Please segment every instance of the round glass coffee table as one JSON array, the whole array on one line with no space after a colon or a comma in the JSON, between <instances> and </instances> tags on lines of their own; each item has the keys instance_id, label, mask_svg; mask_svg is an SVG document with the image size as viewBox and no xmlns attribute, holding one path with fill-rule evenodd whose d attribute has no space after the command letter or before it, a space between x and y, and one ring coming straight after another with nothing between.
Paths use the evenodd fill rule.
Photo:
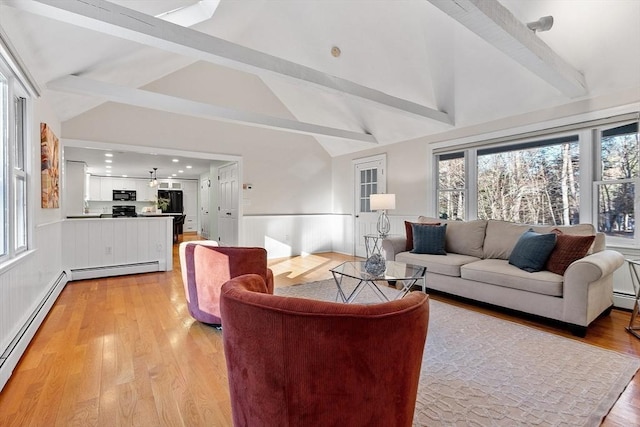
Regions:
<instances>
[{"instance_id":1,"label":"round glass coffee table","mask_svg":"<svg viewBox=\"0 0 640 427\"><path fill-rule=\"evenodd\" d=\"M415 285L419 283L424 293L426 290L426 284L425 279L426 267L409 264L393 261L386 261L386 269L384 273L376 276L369 273L365 270L365 261L353 261L351 262L345 262L330 270L335 281L338 291L336 301L339 297L344 303L353 303L362 290L367 286L371 288L378 297L384 302L390 300L384 292L380 289L379 285L388 286L389 283L401 284L401 290L393 299L398 299L404 297L411 289ZM343 285L343 280L345 277L354 279L358 281L354 288L348 295Z\"/></svg>"}]
</instances>

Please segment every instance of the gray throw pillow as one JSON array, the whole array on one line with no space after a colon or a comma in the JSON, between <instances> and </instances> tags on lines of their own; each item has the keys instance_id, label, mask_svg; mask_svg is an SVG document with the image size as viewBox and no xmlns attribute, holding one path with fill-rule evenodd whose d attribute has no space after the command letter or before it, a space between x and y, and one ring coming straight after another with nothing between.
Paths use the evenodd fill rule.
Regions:
<instances>
[{"instance_id":1,"label":"gray throw pillow","mask_svg":"<svg viewBox=\"0 0 640 427\"><path fill-rule=\"evenodd\" d=\"M446 229L447 225L432 225L413 223L412 225L413 239L413 250L409 251L412 253L421 254L446 255L445 246Z\"/></svg>"},{"instance_id":2,"label":"gray throw pillow","mask_svg":"<svg viewBox=\"0 0 640 427\"><path fill-rule=\"evenodd\" d=\"M532 272L541 271L544 267L546 262L554 248L557 237L555 233L545 234L541 234L530 229L523 233L513 249L509 258L509 263L525 271Z\"/></svg>"}]
</instances>

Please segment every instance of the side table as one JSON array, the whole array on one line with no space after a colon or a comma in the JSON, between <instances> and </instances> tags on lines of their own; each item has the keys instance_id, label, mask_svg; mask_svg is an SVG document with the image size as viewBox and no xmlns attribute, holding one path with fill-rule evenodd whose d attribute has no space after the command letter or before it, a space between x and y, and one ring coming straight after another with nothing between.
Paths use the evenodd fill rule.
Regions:
<instances>
[{"instance_id":1,"label":"side table","mask_svg":"<svg viewBox=\"0 0 640 427\"><path fill-rule=\"evenodd\" d=\"M382 249L382 242L385 237L392 236L389 234L385 236L382 236L378 234L365 234L364 237L366 252L366 258L368 258L375 253L379 254L379 255L383 256Z\"/></svg>"},{"instance_id":2,"label":"side table","mask_svg":"<svg viewBox=\"0 0 640 427\"><path fill-rule=\"evenodd\" d=\"M635 295L635 301L629 324L626 330L636 337L640 339L640 320L639 315L640 306L639 308L640 300L640 260L630 260L626 260L629 265L630 273Z\"/></svg>"}]
</instances>

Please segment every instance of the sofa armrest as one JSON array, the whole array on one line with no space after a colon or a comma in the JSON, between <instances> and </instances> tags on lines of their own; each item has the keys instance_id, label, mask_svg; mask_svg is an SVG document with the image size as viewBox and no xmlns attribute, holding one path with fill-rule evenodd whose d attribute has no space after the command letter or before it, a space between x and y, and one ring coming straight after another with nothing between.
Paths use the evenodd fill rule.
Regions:
<instances>
[{"instance_id":1,"label":"sofa armrest","mask_svg":"<svg viewBox=\"0 0 640 427\"><path fill-rule=\"evenodd\" d=\"M564 275L564 289L563 293L564 303L564 318L566 322L577 325L586 326L613 304L613 274L624 262L624 257L621 253L611 250L605 250L587 256L571 264L567 269Z\"/></svg>"},{"instance_id":2,"label":"sofa armrest","mask_svg":"<svg viewBox=\"0 0 640 427\"><path fill-rule=\"evenodd\" d=\"M396 254L406 251L406 236L388 236L382 240L382 248L385 255L385 259L390 261L394 261Z\"/></svg>"}]
</instances>

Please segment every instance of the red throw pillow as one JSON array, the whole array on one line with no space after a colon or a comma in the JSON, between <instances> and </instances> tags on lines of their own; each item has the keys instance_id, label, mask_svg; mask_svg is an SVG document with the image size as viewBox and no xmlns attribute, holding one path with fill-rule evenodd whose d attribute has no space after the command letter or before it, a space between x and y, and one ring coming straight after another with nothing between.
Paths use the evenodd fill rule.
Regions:
<instances>
[{"instance_id":1,"label":"red throw pillow","mask_svg":"<svg viewBox=\"0 0 640 427\"><path fill-rule=\"evenodd\" d=\"M410 251L413 250L413 232L412 225L413 223L408 221L404 221L406 233L406 251ZM442 224L440 223L425 223L420 222L415 224L429 225L433 225L438 226Z\"/></svg>"},{"instance_id":2,"label":"red throw pillow","mask_svg":"<svg viewBox=\"0 0 640 427\"><path fill-rule=\"evenodd\" d=\"M563 234L560 230L554 229L553 232L557 234L556 244L545 265L545 269L557 274L563 275L566 270L571 263L586 256L592 244L595 239L594 235L581 236L575 235Z\"/></svg>"}]
</instances>

